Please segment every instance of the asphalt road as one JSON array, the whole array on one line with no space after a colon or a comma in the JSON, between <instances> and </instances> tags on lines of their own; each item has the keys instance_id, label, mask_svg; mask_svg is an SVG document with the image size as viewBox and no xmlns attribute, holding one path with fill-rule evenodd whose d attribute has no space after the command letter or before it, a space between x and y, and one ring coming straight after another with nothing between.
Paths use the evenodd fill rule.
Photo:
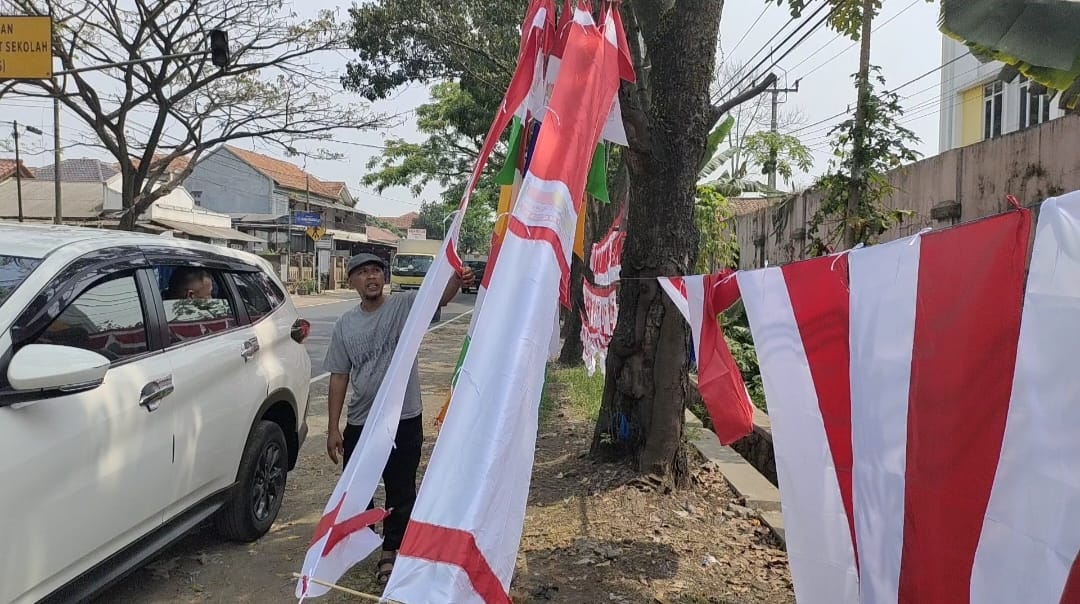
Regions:
<instances>
[{"instance_id":1,"label":"asphalt road","mask_svg":"<svg viewBox=\"0 0 1080 604\"><path fill-rule=\"evenodd\" d=\"M340 302L316 306L307 307L299 309L300 315L311 323L311 331L305 345L311 359L311 377L319 376L324 374L323 363L333 327L339 316L357 304L357 300L345 300ZM475 294L460 294L449 304L443 308L439 322L446 322L472 310L476 298Z\"/></svg>"}]
</instances>

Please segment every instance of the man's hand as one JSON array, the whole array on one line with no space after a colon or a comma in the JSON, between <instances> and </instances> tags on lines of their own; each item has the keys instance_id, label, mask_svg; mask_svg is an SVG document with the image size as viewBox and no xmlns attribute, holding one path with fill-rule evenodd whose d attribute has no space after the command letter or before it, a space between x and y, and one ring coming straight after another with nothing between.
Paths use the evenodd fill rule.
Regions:
<instances>
[{"instance_id":1,"label":"man's hand","mask_svg":"<svg viewBox=\"0 0 1080 604\"><path fill-rule=\"evenodd\" d=\"M475 273L473 269L464 265L459 277L461 288L472 288L475 278Z\"/></svg>"},{"instance_id":2,"label":"man's hand","mask_svg":"<svg viewBox=\"0 0 1080 604\"><path fill-rule=\"evenodd\" d=\"M339 429L335 427L331 427L327 436L327 454L335 465L344 457L343 438Z\"/></svg>"}]
</instances>

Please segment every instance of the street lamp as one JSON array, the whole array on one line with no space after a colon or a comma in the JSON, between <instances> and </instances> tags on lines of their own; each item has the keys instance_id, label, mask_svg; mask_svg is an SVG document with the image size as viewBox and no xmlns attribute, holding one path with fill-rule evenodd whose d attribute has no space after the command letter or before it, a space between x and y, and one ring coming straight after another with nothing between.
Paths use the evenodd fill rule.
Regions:
<instances>
[{"instance_id":1,"label":"street lamp","mask_svg":"<svg viewBox=\"0 0 1080 604\"><path fill-rule=\"evenodd\" d=\"M16 164L15 168L17 192L18 214L18 222L24 222L21 184L21 163L19 149L19 125L17 121L12 121L13 133L15 152L15 160ZM42 131L31 126L24 125L23 129L28 132L35 134L42 135ZM54 168L59 170L59 165Z\"/></svg>"}]
</instances>

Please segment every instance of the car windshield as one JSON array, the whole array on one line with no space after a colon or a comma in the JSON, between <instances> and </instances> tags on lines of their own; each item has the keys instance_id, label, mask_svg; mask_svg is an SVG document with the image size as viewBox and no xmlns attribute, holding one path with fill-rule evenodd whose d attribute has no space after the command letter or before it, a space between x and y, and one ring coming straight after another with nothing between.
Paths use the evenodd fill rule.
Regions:
<instances>
[{"instance_id":1,"label":"car windshield","mask_svg":"<svg viewBox=\"0 0 1080 604\"><path fill-rule=\"evenodd\" d=\"M393 264L394 273L403 276L424 276L430 268L433 260L432 256L428 256L405 254L399 254L395 256Z\"/></svg>"},{"instance_id":2,"label":"car windshield","mask_svg":"<svg viewBox=\"0 0 1080 604\"><path fill-rule=\"evenodd\" d=\"M39 259L34 259L0 254L0 306L2 306L14 291L41 262Z\"/></svg>"}]
</instances>

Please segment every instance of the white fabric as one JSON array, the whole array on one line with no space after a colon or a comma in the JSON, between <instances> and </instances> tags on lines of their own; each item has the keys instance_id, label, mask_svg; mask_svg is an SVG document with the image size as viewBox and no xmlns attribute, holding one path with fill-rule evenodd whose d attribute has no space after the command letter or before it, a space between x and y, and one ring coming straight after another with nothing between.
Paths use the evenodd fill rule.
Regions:
<instances>
[{"instance_id":1,"label":"white fabric","mask_svg":"<svg viewBox=\"0 0 1080 604\"><path fill-rule=\"evenodd\" d=\"M529 266L529 270L503 270L495 273L483 307L442 429L412 514L413 520L472 532L479 548L503 585L508 590L521 537L535 446L539 404L547 358L547 344L553 327L561 272L548 242L523 240L509 231L497 262L504 267ZM470 582L447 582L446 566L401 556L385 592L387 598L411 604L472 601ZM523 188L522 203L529 189Z\"/></svg>"},{"instance_id":2,"label":"white fabric","mask_svg":"<svg viewBox=\"0 0 1080 604\"><path fill-rule=\"evenodd\" d=\"M850 362L853 471L853 503L861 580L861 603L866 604L893 604L897 602L904 529L907 416L914 331L920 245L917 236L852 251L848 256L850 281Z\"/></svg>"},{"instance_id":3,"label":"white fabric","mask_svg":"<svg viewBox=\"0 0 1080 604\"><path fill-rule=\"evenodd\" d=\"M1001 454L973 567L970 592L972 603L1058 604L1071 566L1080 546L1080 371L1076 368L1080 353L1080 191L1047 200L1041 206L1025 296L1014 381Z\"/></svg>"},{"instance_id":4,"label":"white fabric","mask_svg":"<svg viewBox=\"0 0 1080 604\"><path fill-rule=\"evenodd\" d=\"M337 518L339 522L364 512L375 491L392 448L400 419L409 375L425 334L453 271L447 257L447 244L457 239L464 213L459 211L452 222L440 251L424 279L396 347L389 367L368 416L365 428L324 509L324 515L331 512L341 503ZM364 559L376 549L381 542L369 527L354 534L336 547L324 559L321 552L329 534L308 549L300 574L334 584L344 571ZM308 582L306 598L326 594L328 588ZM297 581L296 597L305 597L304 580Z\"/></svg>"},{"instance_id":5,"label":"white fabric","mask_svg":"<svg viewBox=\"0 0 1080 604\"><path fill-rule=\"evenodd\" d=\"M857 604L859 600L858 573L846 514L812 376L782 271L776 267L736 273L749 322L755 336L755 347L762 372L762 380L768 402L773 431L776 467L782 502L787 550L797 602L813 604Z\"/></svg>"}]
</instances>

